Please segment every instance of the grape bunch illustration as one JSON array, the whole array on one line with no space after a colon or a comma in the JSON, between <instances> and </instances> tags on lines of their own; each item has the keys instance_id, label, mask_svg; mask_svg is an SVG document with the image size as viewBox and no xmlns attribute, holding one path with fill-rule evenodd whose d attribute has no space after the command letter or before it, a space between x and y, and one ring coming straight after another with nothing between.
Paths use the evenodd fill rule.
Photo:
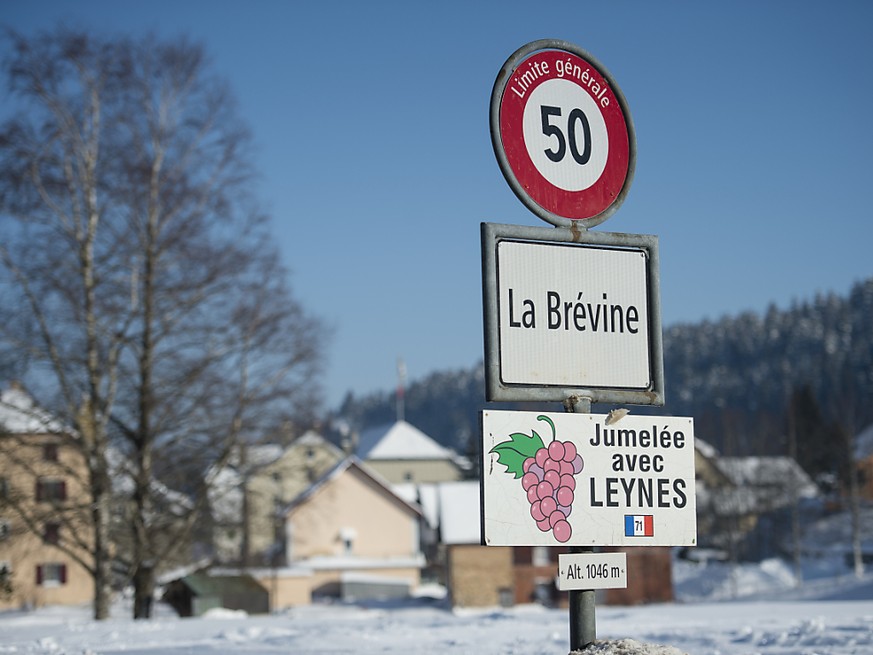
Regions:
<instances>
[{"instance_id":1,"label":"grape bunch illustration","mask_svg":"<svg viewBox=\"0 0 873 655\"><path fill-rule=\"evenodd\" d=\"M561 543L566 543L572 535L572 529L567 519L571 514L576 488L575 475L583 470L584 462L574 443L557 441L554 422L543 414L536 418L548 423L552 432L552 440L547 447L536 431L532 430L530 436L522 433L512 433L509 441L500 442L490 452L498 454L497 462L506 466L506 472L514 475L520 481L530 505L530 514L541 532L552 532L555 539Z\"/></svg>"}]
</instances>

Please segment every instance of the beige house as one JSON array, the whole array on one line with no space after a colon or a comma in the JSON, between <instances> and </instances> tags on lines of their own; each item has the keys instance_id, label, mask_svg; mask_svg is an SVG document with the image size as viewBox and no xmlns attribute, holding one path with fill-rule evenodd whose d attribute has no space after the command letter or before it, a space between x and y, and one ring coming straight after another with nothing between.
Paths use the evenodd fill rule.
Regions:
<instances>
[{"instance_id":1,"label":"beige house","mask_svg":"<svg viewBox=\"0 0 873 655\"><path fill-rule=\"evenodd\" d=\"M89 550L92 540L88 509L87 466L76 437L39 409L20 386L14 385L0 394L0 609L58 604L79 604L91 601L94 595L93 579L86 565L91 561Z\"/></svg>"},{"instance_id":2,"label":"beige house","mask_svg":"<svg viewBox=\"0 0 873 655\"><path fill-rule=\"evenodd\" d=\"M395 596L406 596L418 586L424 561L419 545L420 508L396 495L385 480L354 457L347 457L325 473L283 509L284 546L282 560L271 567L249 567L244 570L269 591L271 610L310 603L317 597L352 598ZM237 575L239 570L214 571L214 575Z\"/></svg>"},{"instance_id":3,"label":"beige house","mask_svg":"<svg viewBox=\"0 0 873 655\"><path fill-rule=\"evenodd\" d=\"M344 457L340 450L314 431L308 431L285 448L277 444L251 445L241 449L234 463L220 472L210 494L214 520L213 541L218 561L227 564L242 564L248 566L271 565L283 556L284 530L283 508Z\"/></svg>"},{"instance_id":4,"label":"beige house","mask_svg":"<svg viewBox=\"0 0 873 655\"><path fill-rule=\"evenodd\" d=\"M465 464L465 460L449 449L442 446L423 432L405 421L400 420L391 425L374 428L363 431L359 438L356 450L356 456L391 483L424 483L462 480Z\"/></svg>"}]
</instances>

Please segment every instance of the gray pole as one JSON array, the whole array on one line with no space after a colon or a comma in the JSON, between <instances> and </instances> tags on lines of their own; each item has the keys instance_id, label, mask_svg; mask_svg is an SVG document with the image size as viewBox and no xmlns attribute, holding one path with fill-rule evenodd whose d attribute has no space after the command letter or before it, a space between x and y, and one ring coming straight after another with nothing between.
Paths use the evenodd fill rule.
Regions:
<instances>
[{"instance_id":1,"label":"gray pole","mask_svg":"<svg viewBox=\"0 0 873 655\"><path fill-rule=\"evenodd\" d=\"M569 600L570 646L571 651L579 651L595 641L596 637L595 604L595 590L572 590L568 592ZM570 413L591 413L591 399L584 397L572 396L564 401L565 410ZM593 552L593 547L570 547L570 553L576 553Z\"/></svg>"}]
</instances>

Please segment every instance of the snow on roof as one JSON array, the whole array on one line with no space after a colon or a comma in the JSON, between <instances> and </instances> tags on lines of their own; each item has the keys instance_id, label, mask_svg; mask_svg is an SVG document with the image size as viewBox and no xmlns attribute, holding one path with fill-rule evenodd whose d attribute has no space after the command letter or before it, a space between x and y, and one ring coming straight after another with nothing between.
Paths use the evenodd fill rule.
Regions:
<instances>
[{"instance_id":1,"label":"snow on roof","mask_svg":"<svg viewBox=\"0 0 873 655\"><path fill-rule=\"evenodd\" d=\"M134 478L136 469L134 465L126 455L119 449L111 446L105 451L110 474L112 490L117 493L130 494L134 492L135 488ZM182 514L192 509L194 505L190 497L169 487L157 479L152 479L149 483L149 487L156 499L162 500L168 504L167 509Z\"/></svg>"},{"instance_id":2,"label":"snow on roof","mask_svg":"<svg viewBox=\"0 0 873 655\"><path fill-rule=\"evenodd\" d=\"M400 420L390 426L383 426L366 430L361 433L357 453L360 458L366 460L421 460L454 459L454 453L441 445L420 430L405 421Z\"/></svg>"},{"instance_id":3,"label":"snow on roof","mask_svg":"<svg viewBox=\"0 0 873 655\"><path fill-rule=\"evenodd\" d=\"M254 469L269 465L281 458L284 450L280 444L258 444L249 446L245 450L246 467L250 469Z\"/></svg>"},{"instance_id":4,"label":"snow on roof","mask_svg":"<svg viewBox=\"0 0 873 655\"><path fill-rule=\"evenodd\" d=\"M481 533L480 528L481 520L479 486L478 480L440 483L438 488L439 498L439 511L442 542L447 545L474 544L481 544Z\"/></svg>"},{"instance_id":5,"label":"snow on roof","mask_svg":"<svg viewBox=\"0 0 873 655\"><path fill-rule=\"evenodd\" d=\"M32 397L17 383L0 392L0 430L13 434L49 434L63 431L62 424L36 405Z\"/></svg>"},{"instance_id":6,"label":"snow on roof","mask_svg":"<svg viewBox=\"0 0 873 655\"><path fill-rule=\"evenodd\" d=\"M439 487L440 483L399 483L391 485L392 490L400 497L409 503L416 504L420 506L425 519L428 525L432 528L437 528L439 524Z\"/></svg>"},{"instance_id":7,"label":"snow on roof","mask_svg":"<svg viewBox=\"0 0 873 655\"><path fill-rule=\"evenodd\" d=\"M713 446L707 442L695 436L694 441L695 448L705 457L709 459L713 459L719 456L718 450Z\"/></svg>"},{"instance_id":8,"label":"snow on roof","mask_svg":"<svg viewBox=\"0 0 873 655\"><path fill-rule=\"evenodd\" d=\"M772 506L778 506L790 502L792 493L801 498L812 498L818 496L820 492L807 474L793 458L785 456L770 456L768 457L723 457L718 459L718 466L738 489L745 489L759 497L760 501Z\"/></svg>"},{"instance_id":9,"label":"snow on roof","mask_svg":"<svg viewBox=\"0 0 873 655\"><path fill-rule=\"evenodd\" d=\"M404 505L415 514L421 514L421 510L418 505L397 494L389 483L356 457L352 455L341 460L328 470L310 486L290 502L285 508L284 513L288 513L311 498L316 492L350 468L355 468L385 490L386 493Z\"/></svg>"}]
</instances>

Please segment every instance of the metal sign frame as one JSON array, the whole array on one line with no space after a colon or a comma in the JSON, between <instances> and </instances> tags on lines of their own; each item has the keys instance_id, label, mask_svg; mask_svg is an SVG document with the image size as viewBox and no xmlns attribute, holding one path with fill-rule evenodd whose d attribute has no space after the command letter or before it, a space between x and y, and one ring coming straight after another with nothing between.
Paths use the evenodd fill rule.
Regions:
<instances>
[{"instance_id":1,"label":"metal sign frame","mask_svg":"<svg viewBox=\"0 0 873 655\"><path fill-rule=\"evenodd\" d=\"M594 232L579 229L531 227L481 223L485 359L486 401L550 401L563 402L570 398L586 398L593 402L662 406L665 401L662 338L660 308L658 240L656 236L629 234ZM498 258L498 245L502 240L629 249L641 250L646 253L647 289L648 304L646 311L649 342L648 348L650 380L645 388L614 388L603 386L567 386L559 384L521 384L504 382L501 369L500 312Z\"/></svg>"}]
</instances>

